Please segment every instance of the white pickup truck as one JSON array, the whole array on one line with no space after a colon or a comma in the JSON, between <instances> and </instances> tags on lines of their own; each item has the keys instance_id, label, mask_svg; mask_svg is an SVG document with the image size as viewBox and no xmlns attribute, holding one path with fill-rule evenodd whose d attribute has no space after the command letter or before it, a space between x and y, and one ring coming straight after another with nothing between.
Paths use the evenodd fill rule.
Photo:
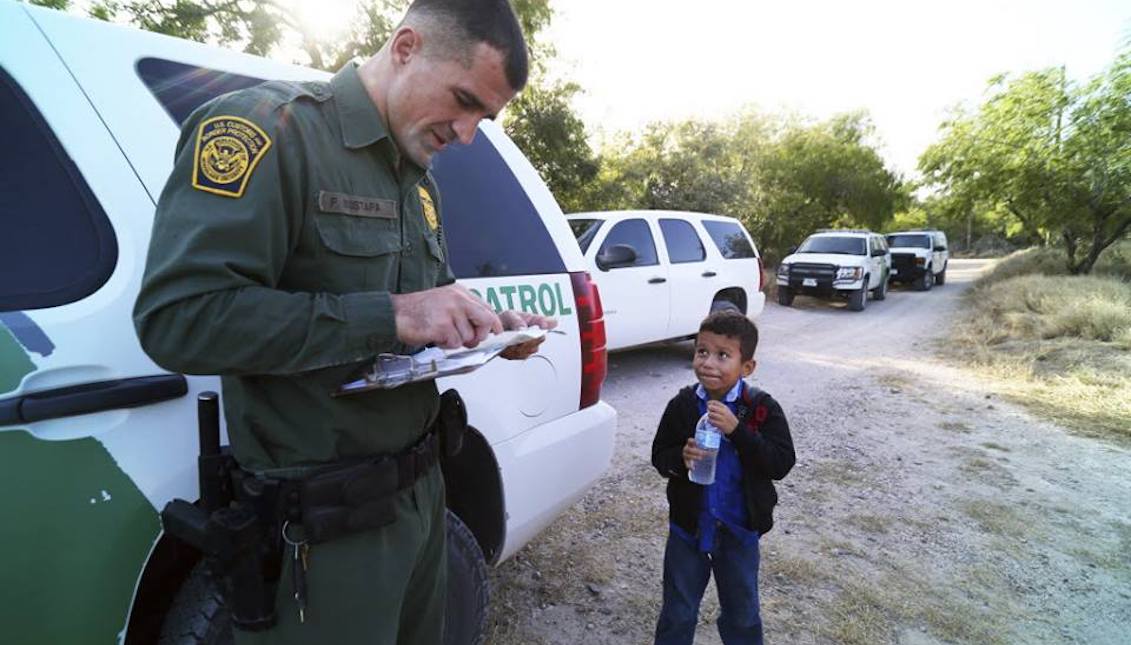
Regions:
<instances>
[{"instance_id":1,"label":"white pickup truck","mask_svg":"<svg viewBox=\"0 0 1131 645\"><path fill-rule=\"evenodd\" d=\"M684 338L695 335L701 322L712 310L731 307L753 319L764 309L762 260L751 237L738 220L720 215L669 211L618 211L571 214L568 219L602 296L609 351L661 341Z\"/></svg>"}]
</instances>

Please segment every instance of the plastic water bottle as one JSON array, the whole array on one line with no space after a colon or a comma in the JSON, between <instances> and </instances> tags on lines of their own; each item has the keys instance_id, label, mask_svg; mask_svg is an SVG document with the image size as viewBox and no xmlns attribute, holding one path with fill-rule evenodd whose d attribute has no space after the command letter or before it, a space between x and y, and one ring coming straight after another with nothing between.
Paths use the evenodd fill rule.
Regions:
<instances>
[{"instance_id":1,"label":"plastic water bottle","mask_svg":"<svg viewBox=\"0 0 1131 645\"><path fill-rule=\"evenodd\" d=\"M709 454L695 461L689 473L689 479L697 484L706 485L713 484L715 479L716 459L722 436L721 432L709 422L708 415L704 414L697 423L696 430L696 442L698 447Z\"/></svg>"}]
</instances>

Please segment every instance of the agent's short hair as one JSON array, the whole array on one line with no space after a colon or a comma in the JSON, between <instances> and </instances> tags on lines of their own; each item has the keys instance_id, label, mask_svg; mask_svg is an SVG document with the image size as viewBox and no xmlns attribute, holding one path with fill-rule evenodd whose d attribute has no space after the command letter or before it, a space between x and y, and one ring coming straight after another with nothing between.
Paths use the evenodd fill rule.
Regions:
<instances>
[{"instance_id":1,"label":"agent's short hair","mask_svg":"<svg viewBox=\"0 0 1131 645\"><path fill-rule=\"evenodd\" d=\"M472 48L478 43L485 43L503 54L507 81L513 90L520 91L525 85L529 74L527 49L520 24L508 0L415 0L409 7L401 24L416 27L427 27L427 32L444 53L458 57L469 67Z\"/></svg>"},{"instance_id":2,"label":"agent's short hair","mask_svg":"<svg viewBox=\"0 0 1131 645\"><path fill-rule=\"evenodd\" d=\"M759 339L759 333L756 325L743 314L733 310L720 310L712 313L705 318L699 327L700 332L706 331L731 338L739 339L741 357L744 362L753 358Z\"/></svg>"}]
</instances>

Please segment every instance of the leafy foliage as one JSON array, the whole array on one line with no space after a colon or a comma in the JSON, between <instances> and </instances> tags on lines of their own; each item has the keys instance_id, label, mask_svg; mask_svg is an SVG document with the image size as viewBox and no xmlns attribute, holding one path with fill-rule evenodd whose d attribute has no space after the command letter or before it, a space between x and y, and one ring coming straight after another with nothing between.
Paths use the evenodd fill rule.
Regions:
<instances>
[{"instance_id":1,"label":"leafy foliage","mask_svg":"<svg viewBox=\"0 0 1131 645\"><path fill-rule=\"evenodd\" d=\"M874 135L871 123L864 113L841 115L817 124L748 112L725 122L687 121L671 124L653 124L637 141L627 140L615 146L602 159L602 168L586 202L589 209L624 208L687 210L726 214L742 219L764 252L777 259L809 233L820 227L847 226L881 228L907 200L907 191L898 177L886 168L870 139Z\"/></svg>"},{"instance_id":2,"label":"leafy foliage","mask_svg":"<svg viewBox=\"0 0 1131 645\"><path fill-rule=\"evenodd\" d=\"M957 204L989 211L1000 218L1010 217L1032 238L1046 242L1057 240L1064 246L1070 273L1088 273L1103 249L1125 236L1131 227L1131 91L1131 49L1126 50L1104 72L1083 85L1070 82L1062 67L1031 72L1013 78L1003 75L991 80L989 98L973 114L959 110L942 127L942 137L920 157L920 167L928 183Z\"/></svg>"}]
</instances>

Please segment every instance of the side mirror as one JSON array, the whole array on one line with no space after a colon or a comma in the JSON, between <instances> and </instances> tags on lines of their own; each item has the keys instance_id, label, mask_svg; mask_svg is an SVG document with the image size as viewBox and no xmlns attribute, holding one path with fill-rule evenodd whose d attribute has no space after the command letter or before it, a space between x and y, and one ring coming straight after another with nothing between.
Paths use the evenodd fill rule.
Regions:
<instances>
[{"instance_id":1,"label":"side mirror","mask_svg":"<svg viewBox=\"0 0 1131 645\"><path fill-rule=\"evenodd\" d=\"M877 249L873 251L871 255L874 257L881 257L887 254L888 252L887 250L883 249Z\"/></svg>"},{"instance_id":2,"label":"side mirror","mask_svg":"<svg viewBox=\"0 0 1131 645\"><path fill-rule=\"evenodd\" d=\"M936 252L939 252L946 251L948 247L940 245L936 245L933 250Z\"/></svg>"},{"instance_id":3,"label":"side mirror","mask_svg":"<svg viewBox=\"0 0 1131 645\"><path fill-rule=\"evenodd\" d=\"M617 244L602 250L595 258L597 267L603 271L607 271L613 268L621 268L633 265L637 258L637 254L635 250L631 245L623 244Z\"/></svg>"},{"instance_id":4,"label":"side mirror","mask_svg":"<svg viewBox=\"0 0 1131 645\"><path fill-rule=\"evenodd\" d=\"M792 246L787 249L786 254L786 255L790 255L794 254L797 250L797 246Z\"/></svg>"}]
</instances>

